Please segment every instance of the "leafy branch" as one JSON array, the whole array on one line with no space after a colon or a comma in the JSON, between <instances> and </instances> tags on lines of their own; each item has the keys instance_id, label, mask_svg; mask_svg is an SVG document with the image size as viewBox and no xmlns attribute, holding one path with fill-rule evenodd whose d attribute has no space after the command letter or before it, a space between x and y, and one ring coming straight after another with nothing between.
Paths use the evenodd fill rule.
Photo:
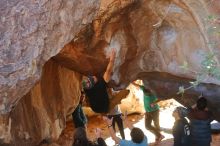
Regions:
<instances>
[{"instance_id":1,"label":"leafy branch","mask_svg":"<svg viewBox=\"0 0 220 146\"><path fill-rule=\"evenodd\" d=\"M185 61L184 61L182 66L179 67L184 70L184 72L188 71L193 72L197 74L196 79L195 81L191 81L190 84L190 86L185 88L184 86L180 86L178 91L177 94L181 94L183 95L185 91L190 89L192 88L196 88L201 82L205 80L209 77L212 77L217 79L220 80L220 68L215 59L215 54L210 52L205 54L204 59L201 63L201 68L202 68L200 72L193 71L189 69L189 66L187 62Z\"/></svg>"}]
</instances>

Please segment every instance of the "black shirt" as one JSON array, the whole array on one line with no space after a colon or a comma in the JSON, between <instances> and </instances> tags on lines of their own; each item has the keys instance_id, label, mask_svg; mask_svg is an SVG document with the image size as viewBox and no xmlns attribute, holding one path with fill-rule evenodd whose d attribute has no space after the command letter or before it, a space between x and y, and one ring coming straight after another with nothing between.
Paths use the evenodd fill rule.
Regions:
<instances>
[{"instance_id":1,"label":"black shirt","mask_svg":"<svg viewBox=\"0 0 220 146\"><path fill-rule=\"evenodd\" d=\"M107 113L109 109L109 97L107 91L107 84L103 78L99 78L97 82L95 84L91 89L84 89L85 92L87 97L88 97L90 105L93 111L99 113Z\"/></svg>"}]
</instances>

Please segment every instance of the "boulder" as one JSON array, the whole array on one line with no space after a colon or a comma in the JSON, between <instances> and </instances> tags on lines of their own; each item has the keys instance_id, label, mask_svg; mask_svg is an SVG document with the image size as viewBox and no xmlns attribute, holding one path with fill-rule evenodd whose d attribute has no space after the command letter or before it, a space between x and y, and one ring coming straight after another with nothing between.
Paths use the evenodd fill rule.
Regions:
<instances>
[{"instance_id":1,"label":"boulder","mask_svg":"<svg viewBox=\"0 0 220 146\"><path fill-rule=\"evenodd\" d=\"M1 6L0 11L0 33L0 105L0 113L4 114L10 112L12 108L40 79L43 66L50 58L60 52L64 45L70 42L80 30L86 25L92 22L98 11L100 6L100 2L96 0L55 0L51 1L47 0L38 1L20 0L6 1L8 0L1 0L0 3Z\"/></svg>"},{"instance_id":2,"label":"boulder","mask_svg":"<svg viewBox=\"0 0 220 146\"><path fill-rule=\"evenodd\" d=\"M192 0L126 0L94 1L78 0L32 1L18 0L10 1L2 0L0 12L1 16L0 31L0 111L0 144L7 143L14 145L37 145L54 142L65 127L66 119L78 104L81 87L80 82L83 75L103 75L108 62L108 57L113 47L116 51L116 59L110 85L116 90L125 89L133 80L142 79L146 85L151 86L157 93L160 99L174 98L187 106L194 104L201 93L209 100L209 107L215 115L215 119L220 120L220 106L219 90L220 80L214 75L207 71L211 65L219 66L219 22L220 1ZM205 75L198 86L192 87L190 82L195 81L201 74ZM203 62L207 60L207 54L216 54L212 59L212 63L204 66ZM177 94L180 86L188 88L183 95Z\"/></svg>"}]
</instances>

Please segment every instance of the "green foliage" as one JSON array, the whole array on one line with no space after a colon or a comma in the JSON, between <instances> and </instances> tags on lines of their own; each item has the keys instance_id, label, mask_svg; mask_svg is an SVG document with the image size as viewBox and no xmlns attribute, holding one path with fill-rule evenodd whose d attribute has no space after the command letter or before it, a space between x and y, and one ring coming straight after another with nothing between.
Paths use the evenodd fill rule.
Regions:
<instances>
[{"instance_id":1,"label":"green foliage","mask_svg":"<svg viewBox=\"0 0 220 146\"><path fill-rule=\"evenodd\" d=\"M215 54L211 52L212 53L207 53L204 57L205 59L201 62L202 68L202 72L205 73L210 76L215 78L220 79L220 69L216 60L215 59Z\"/></svg>"},{"instance_id":2,"label":"green foliage","mask_svg":"<svg viewBox=\"0 0 220 146\"><path fill-rule=\"evenodd\" d=\"M184 61L182 66L180 66L181 70L182 68L184 72L188 71L189 67L187 62L185 61Z\"/></svg>"},{"instance_id":3,"label":"green foliage","mask_svg":"<svg viewBox=\"0 0 220 146\"><path fill-rule=\"evenodd\" d=\"M176 94L182 94L183 95L185 91L185 90L184 86L180 86L179 89L178 93Z\"/></svg>"},{"instance_id":4,"label":"green foliage","mask_svg":"<svg viewBox=\"0 0 220 146\"><path fill-rule=\"evenodd\" d=\"M214 20L215 19L214 15L209 15L208 18L208 20Z\"/></svg>"},{"instance_id":5,"label":"green foliage","mask_svg":"<svg viewBox=\"0 0 220 146\"><path fill-rule=\"evenodd\" d=\"M205 23L206 22L208 27L207 29L207 33L210 35L218 37L220 34L220 19L218 15L209 15L208 18L205 19ZM213 42L211 43L216 44L220 42L218 41L217 42Z\"/></svg>"},{"instance_id":6,"label":"green foliage","mask_svg":"<svg viewBox=\"0 0 220 146\"><path fill-rule=\"evenodd\" d=\"M217 63L214 59L215 54L211 52L210 52L204 55L204 57L205 59L201 62L202 68L205 70L203 71L208 71L214 67L215 67Z\"/></svg>"},{"instance_id":7,"label":"green foliage","mask_svg":"<svg viewBox=\"0 0 220 146\"><path fill-rule=\"evenodd\" d=\"M199 83L199 81L195 80L197 81L191 81L190 83L193 88L196 88Z\"/></svg>"}]
</instances>

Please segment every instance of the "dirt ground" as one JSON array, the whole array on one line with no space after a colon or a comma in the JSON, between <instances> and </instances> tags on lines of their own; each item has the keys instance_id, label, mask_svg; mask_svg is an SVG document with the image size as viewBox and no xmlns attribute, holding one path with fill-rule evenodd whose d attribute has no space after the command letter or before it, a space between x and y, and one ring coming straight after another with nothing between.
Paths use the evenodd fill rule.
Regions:
<instances>
[{"instance_id":1,"label":"dirt ground","mask_svg":"<svg viewBox=\"0 0 220 146\"><path fill-rule=\"evenodd\" d=\"M172 146L173 144L173 138L171 134L171 129L173 125L174 121L173 117L172 116L172 112L175 107L179 104L172 101L170 102L166 103L160 104L161 108L160 117L160 124L162 131L162 133L165 137L162 142L156 145L159 146ZM95 139L94 130L94 129L98 127L102 130L102 136L105 140L108 146L113 146L115 145L113 140L109 137L108 129L106 125L103 121L101 116L94 116L89 118L89 121L87 127L88 136L91 140ZM128 116L128 120L136 126L142 129L147 137L148 137L148 143L150 143L150 146L156 146L155 142L155 138L153 134L146 130L144 126L144 115L142 114L133 114ZM72 122L68 122L66 128L63 132L61 137L60 138L57 143L60 145L65 146L71 146L72 140L73 130L73 126ZM213 135L213 140L211 146L220 146L220 134L217 134ZM126 139L130 139L130 132L128 128L124 126L125 130L125 135ZM116 136L117 134L120 138L120 134L117 131Z\"/></svg>"}]
</instances>

